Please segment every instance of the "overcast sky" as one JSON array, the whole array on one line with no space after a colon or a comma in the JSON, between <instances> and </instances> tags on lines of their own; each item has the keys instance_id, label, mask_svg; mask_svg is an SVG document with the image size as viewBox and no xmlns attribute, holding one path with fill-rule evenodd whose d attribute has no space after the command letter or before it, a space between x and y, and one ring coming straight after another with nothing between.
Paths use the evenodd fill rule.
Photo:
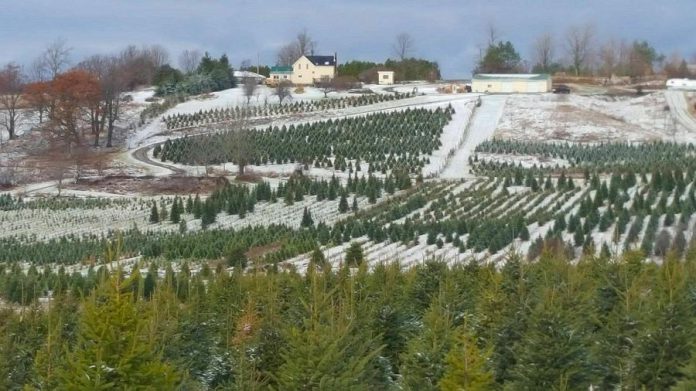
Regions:
<instances>
[{"instance_id":1,"label":"overcast sky","mask_svg":"<svg viewBox=\"0 0 696 391\"><path fill-rule=\"evenodd\" d=\"M8 4L0 12L0 63L12 62L29 63L50 42L61 36L73 49L73 62L89 54L106 54L116 52L128 44L161 44L169 50L174 63L181 49L197 48L215 55L227 53L236 68L243 59L256 60L257 52L262 64L274 64L276 49L305 27L318 44L317 55L338 52L339 62L352 59L382 61L393 54L391 48L395 35L406 31L415 39L415 55L437 61L441 67L444 78L469 78L481 43L486 41L486 26L491 23L497 26L503 40L510 40L524 57L529 59L531 44L536 36L546 30L561 36L570 24L592 23L599 39L616 38L647 40L661 52L668 55L678 50L689 58L696 53L696 0L387 0L265 0L261 1L183 0L5 0Z\"/></svg>"}]
</instances>

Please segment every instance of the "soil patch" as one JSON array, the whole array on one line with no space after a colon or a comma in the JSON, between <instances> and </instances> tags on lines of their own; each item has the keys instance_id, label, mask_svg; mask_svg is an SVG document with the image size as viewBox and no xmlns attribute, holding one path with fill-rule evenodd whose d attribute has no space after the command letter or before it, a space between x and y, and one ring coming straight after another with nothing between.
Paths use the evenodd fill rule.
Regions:
<instances>
[{"instance_id":1,"label":"soil patch","mask_svg":"<svg viewBox=\"0 0 696 391\"><path fill-rule=\"evenodd\" d=\"M203 193L209 193L228 182L226 178L222 177L209 177L175 176L164 177L142 176L115 175L98 178L87 178L81 179L76 183L68 186L69 189L89 191L97 191L118 194L132 194L137 193L147 195L159 195L164 194L169 195Z\"/></svg>"}]
</instances>

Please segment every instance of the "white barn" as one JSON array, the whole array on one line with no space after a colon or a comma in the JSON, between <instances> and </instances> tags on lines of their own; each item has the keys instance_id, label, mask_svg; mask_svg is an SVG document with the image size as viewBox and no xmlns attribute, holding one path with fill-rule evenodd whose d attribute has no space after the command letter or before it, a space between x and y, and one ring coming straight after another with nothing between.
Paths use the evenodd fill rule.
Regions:
<instances>
[{"instance_id":1,"label":"white barn","mask_svg":"<svg viewBox=\"0 0 696 391\"><path fill-rule=\"evenodd\" d=\"M666 87L669 89L692 90L696 90L696 80L686 79L669 79L666 83Z\"/></svg>"},{"instance_id":2,"label":"white barn","mask_svg":"<svg viewBox=\"0 0 696 391\"><path fill-rule=\"evenodd\" d=\"M552 83L550 75L546 74L475 74L472 80L472 92L485 93L541 93L550 92L552 87Z\"/></svg>"}]
</instances>

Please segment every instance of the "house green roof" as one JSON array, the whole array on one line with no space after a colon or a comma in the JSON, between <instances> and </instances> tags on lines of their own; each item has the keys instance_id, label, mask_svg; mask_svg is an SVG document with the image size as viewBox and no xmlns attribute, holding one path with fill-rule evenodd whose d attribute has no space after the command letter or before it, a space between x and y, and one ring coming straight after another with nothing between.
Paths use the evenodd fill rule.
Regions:
<instances>
[{"instance_id":1,"label":"house green roof","mask_svg":"<svg viewBox=\"0 0 696 391\"><path fill-rule=\"evenodd\" d=\"M473 76L473 80L549 80L551 75L547 74L477 74Z\"/></svg>"},{"instance_id":2,"label":"house green roof","mask_svg":"<svg viewBox=\"0 0 696 391\"><path fill-rule=\"evenodd\" d=\"M292 73L292 66L272 66L270 70L271 73Z\"/></svg>"}]
</instances>

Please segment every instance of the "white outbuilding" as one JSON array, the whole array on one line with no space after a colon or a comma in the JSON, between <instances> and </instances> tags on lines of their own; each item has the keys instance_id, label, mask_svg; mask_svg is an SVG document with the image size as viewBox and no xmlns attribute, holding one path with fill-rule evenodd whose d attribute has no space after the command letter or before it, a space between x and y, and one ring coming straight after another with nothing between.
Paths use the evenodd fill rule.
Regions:
<instances>
[{"instance_id":1,"label":"white outbuilding","mask_svg":"<svg viewBox=\"0 0 696 391\"><path fill-rule=\"evenodd\" d=\"M386 71L378 71L378 84L381 85L390 85L394 84L394 71L390 71L384 70Z\"/></svg>"},{"instance_id":2,"label":"white outbuilding","mask_svg":"<svg viewBox=\"0 0 696 391\"><path fill-rule=\"evenodd\" d=\"M696 80L687 79L683 78L681 79L670 79L666 82L666 86L668 89L691 90L696 90Z\"/></svg>"},{"instance_id":3,"label":"white outbuilding","mask_svg":"<svg viewBox=\"0 0 696 391\"><path fill-rule=\"evenodd\" d=\"M552 81L550 75L546 74L476 74L472 80L472 92L485 93L541 93L550 92L552 88Z\"/></svg>"}]
</instances>

